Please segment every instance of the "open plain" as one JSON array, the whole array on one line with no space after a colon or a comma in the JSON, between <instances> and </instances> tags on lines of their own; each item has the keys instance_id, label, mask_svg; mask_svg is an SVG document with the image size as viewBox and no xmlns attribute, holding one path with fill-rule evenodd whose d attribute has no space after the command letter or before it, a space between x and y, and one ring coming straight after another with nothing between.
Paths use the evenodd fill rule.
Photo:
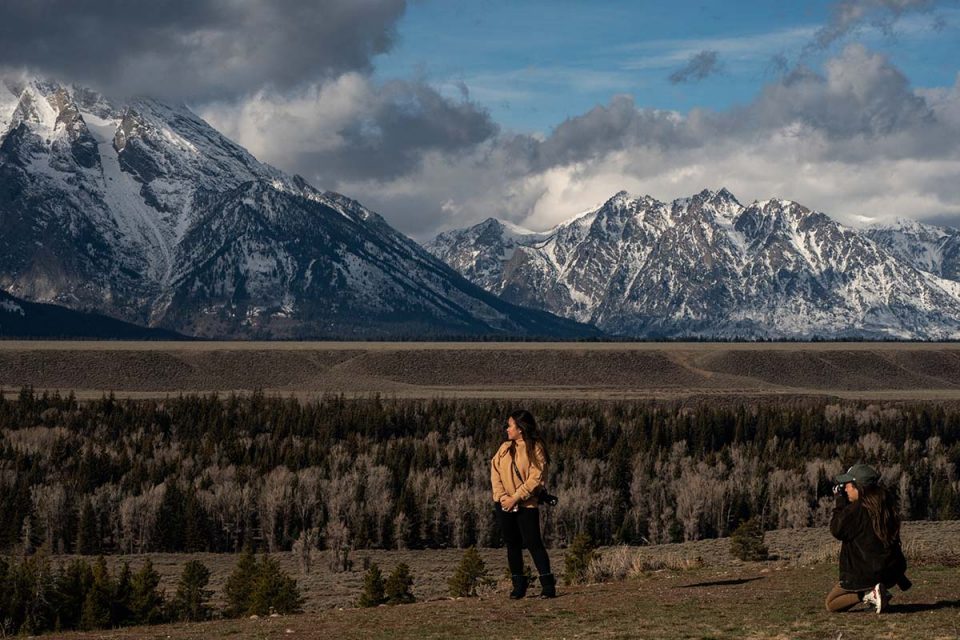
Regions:
<instances>
[{"instance_id":1,"label":"open plain","mask_svg":"<svg viewBox=\"0 0 960 640\"><path fill-rule=\"evenodd\" d=\"M121 397L159 397L186 392L244 392L254 390L306 398L330 392L362 397L375 394L400 398L466 397L618 399L800 395L889 400L929 400L960 399L960 343L606 343L170 342L91 342L0 341L0 387L9 391L28 385L38 390L72 390L81 398L97 397L109 391Z\"/></svg>"}]
</instances>

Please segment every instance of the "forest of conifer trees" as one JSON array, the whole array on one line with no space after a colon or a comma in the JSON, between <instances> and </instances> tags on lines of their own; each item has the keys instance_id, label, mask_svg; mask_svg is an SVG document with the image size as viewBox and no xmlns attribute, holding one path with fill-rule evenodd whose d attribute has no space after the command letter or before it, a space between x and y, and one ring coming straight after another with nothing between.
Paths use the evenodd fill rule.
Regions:
<instances>
[{"instance_id":1,"label":"forest of conifer trees","mask_svg":"<svg viewBox=\"0 0 960 640\"><path fill-rule=\"evenodd\" d=\"M186 396L162 400L118 400L112 397L82 403L70 396L39 394L25 388L0 399L0 550L23 553L44 547L50 553L93 554L202 551L235 552L247 545L259 550L456 547L499 545L489 492L489 459L503 437L502 424L515 403L496 400L394 400L329 396L307 402L263 396ZM728 535L741 521L756 515L767 529L824 525L829 518L831 477L854 462L865 461L881 468L884 482L897 490L905 519L955 519L960 517L960 408L952 405L845 402L806 399L746 402L544 401L525 404L539 419L551 456L549 487L561 500L556 507L542 509L544 533L549 545L566 546L582 531L599 544L683 541Z\"/></svg>"}]
</instances>

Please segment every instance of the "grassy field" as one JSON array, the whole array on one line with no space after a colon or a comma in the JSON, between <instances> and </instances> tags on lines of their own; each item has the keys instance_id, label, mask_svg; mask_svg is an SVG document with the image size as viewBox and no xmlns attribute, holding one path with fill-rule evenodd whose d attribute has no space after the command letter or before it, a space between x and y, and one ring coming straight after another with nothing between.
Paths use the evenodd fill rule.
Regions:
<instances>
[{"instance_id":1,"label":"grassy field","mask_svg":"<svg viewBox=\"0 0 960 640\"><path fill-rule=\"evenodd\" d=\"M80 398L96 397L109 390L126 397L155 397L184 392L262 390L271 393L309 398L325 392L417 398L449 397L570 398L604 399L808 395L877 399L960 399L960 344L896 343L473 343L44 342L0 341L0 387L12 391L28 384L38 389L74 390Z\"/></svg>"},{"instance_id":2,"label":"grassy field","mask_svg":"<svg viewBox=\"0 0 960 640\"><path fill-rule=\"evenodd\" d=\"M845 614L830 614L824 610L823 597L835 580L835 566L823 563L809 567L748 565L736 568L705 568L683 571L663 570L620 582L562 588L556 600L509 601L502 591L483 598L423 602L410 605L371 609L333 609L320 613L271 618L220 621L191 625L172 625L81 634L63 634L64 638L307 638L311 639L390 638L402 639L443 638L747 638L819 639L897 638L952 639L960 638L960 584L957 567L925 566L912 570L913 590L896 594L889 612L879 616L862 608Z\"/></svg>"},{"instance_id":3,"label":"grassy field","mask_svg":"<svg viewBox=\"0 0 960 640\"><path fill-rule=\"evenodd\" d=\"M354 551L354 571L331 573L321 553L310 576L299 575L292 553L275 555L287 571L296 576L306 598L305 614L255 620L221 620L195 625L169 625L82 634L64 634L69 638L257 638L282 637L323 638L461 638L529 637L560 638L834 638L950 638L957 639L960 628L960 521L904 523L903 535L915 588L896 595L890 614L879 617L861 610L842 615L829 614L822 608L825 595L836 581L837 544L823 528L767 532L766 541L773 559L766 562L741 562L730 555L728 538L680 544L600 549L607 566L634 567L627 580L561 588L561 597L551 602L531 599L518 604L507 599L508 586L503 549L480 550L495 585L483 590L481 599L450 600L446 586L463 550L385 551ZM418 604L363 610L354 607L362 588L364 558L377 564L387 573L401 561L411 565ZM215 606L220 607L223 583L236 561L236 556L208 554L151 554L167 594L174 592L177 575L187 559L199 559L211 569ZM551 554L555 572L562 573L564 550L554 549ZM135 569L144 559L134 556L126 558ZM124 558L110 556L108 563L115 569Z\"/></svg>"}]
</instances>

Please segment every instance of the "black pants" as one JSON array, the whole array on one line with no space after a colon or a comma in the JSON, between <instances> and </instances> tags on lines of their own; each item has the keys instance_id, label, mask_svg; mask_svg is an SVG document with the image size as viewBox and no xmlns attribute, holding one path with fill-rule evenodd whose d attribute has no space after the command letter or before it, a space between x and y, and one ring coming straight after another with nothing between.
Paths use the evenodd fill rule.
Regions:
<instances>
[{"instance_id":1,"label":"black pants","mask_svg":"<svg viewBox=\"0 0 960 640\"><path fill-rule=\"evenodd\" d=\"M524 573L522 551L524 547L528 549L539 574L544 575L551 573L549 558L543 542L540 530L539 508L520 508L515 512L504 512L497 503L496 510L502 533L507 549L508 564L512 575L520 575Z\"/></svg>"}]
</instances>

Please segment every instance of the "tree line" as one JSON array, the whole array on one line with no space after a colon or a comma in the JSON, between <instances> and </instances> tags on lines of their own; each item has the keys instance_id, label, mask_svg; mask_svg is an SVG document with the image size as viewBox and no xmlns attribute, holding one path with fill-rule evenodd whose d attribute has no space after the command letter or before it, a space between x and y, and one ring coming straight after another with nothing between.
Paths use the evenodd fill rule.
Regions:
<instances>
[{"instance_id":1,"label":"tree line","mask_svg":"<svg viewBox=\"0 0 960 640\"><path fill-rule=\"evenodd\" d=\"M111 396L80 403L72 395L38 394L27 388L0 398L0 549L28 552L42 547L53 553L237 552L245 546L268 551L296 550L307 564L314 548L332 549L334 559L348 569L350 549L499 546L489 489L489 459L502 440L505 417L516 404L498 400L408 400L327 396L306 402L254 393L246 396L190 395L162 400L119 400ZM826 524L831 508L831 478L854 462L863 461L881 468L884 482L897 490L904 519L955 519L960 517L960 408L947 404L868 403L808 400L749 402L541 401L527 404L540 421L550 454L549 489L561 497L558 506L542 509L547 544L566 546L581 532L599 544L645 544L724 536L753 516L766 529Z\"/></svg>"},{"instance_id":2,"label":"tree line","mask_svg":"<svg viewBox=\"0 0 960 640\"><path fill-rule=\"evenodd\" d=\"M139 625L151 625L174 621L196 622L210 619L215 613L209 602L213 592L207 589L211 572L200 561L190 560L185 565L171 599L159 588L160 576L148 558L135 573L125 561L116 576L111 574L103 557L97 558L92 564L79 557L54 568L45 550L24 557L0 558L0 635L35 634L47 631L90 630ZM265 555L258 560L248 547L239 557L236 567L227 580L224 591L225 607L217 613L225 617L300 612L303 601L295 580L281 570L277 561Z\"/></svg>"}]
</instances>

